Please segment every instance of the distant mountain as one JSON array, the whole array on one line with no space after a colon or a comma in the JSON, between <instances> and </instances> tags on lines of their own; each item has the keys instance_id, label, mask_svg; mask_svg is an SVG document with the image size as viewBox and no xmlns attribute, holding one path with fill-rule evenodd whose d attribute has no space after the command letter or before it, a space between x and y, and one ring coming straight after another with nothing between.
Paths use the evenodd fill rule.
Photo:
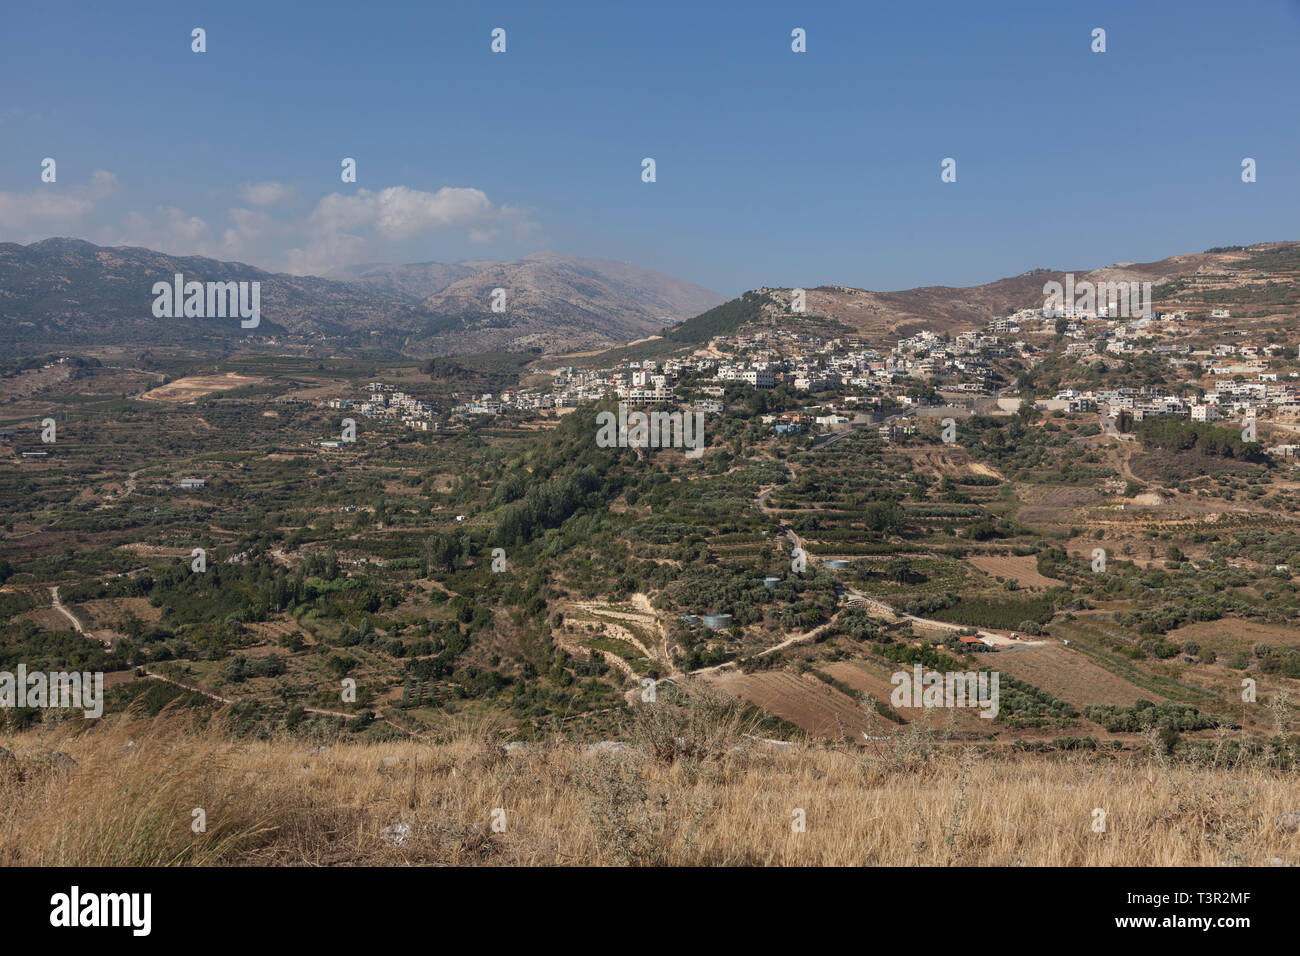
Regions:
<instances>
[{"instance_id":1,"label":"distant mountain","mask_svg":"<svg viewBox=\"0 0 1300 956\"><path fill-rule=\"evenodd\" d=\"M415 305L398 295L358 284L266 272L249 265L198 257L179 257L136 247L102 247L81 240L54 238L28 244L0 243L0 346L22 350L103 345L130 346L144 343L202 348L227 348L250 331L259 336L294 334L319 340L346 342L362 330L393 326L411 328L427 319ZM171 282L178 272L188 281L257 281L261 283L261 325L255 330L242 330L238 319L154 318L152 285L159 281Z\"/></svg>"},{"instance_id":2,"label":"distant mountain","mask_svg":"<svg viewBox=\"0 0 1300 956\"><path fill-rule=\"evenodd\" d=\"M446 315L477 315L482 318L474 331L481 349L496 348L503 329L515 347L541 347L544 352L566 351L576 339L580 347L595 348L651 335L725 301L724 297L704 288L666 275L612 260L584 258L543 253L508 262L491 263L429 295L421 305L431 313ZM502 316L483 312L495 288L506 289L506 315Z\"/></svg>"},{"instance_id":3,"label":"distant mountain","mask_svg":"<svg viewBox=\"0 0 1300 956\"><path fill-rule=\"evenodd\" d=\"M485 261L444 264L434 262L402 265L373 264L348 266L333 270L326 274L326 278L361 283L398 293L417 302L444 289L455 281L467 277L495 263Z\"/></svg>"},{"instance_id":4,"label":"distant mountain","mask_svg":"<svg viewBox=\"0 0 1300 956\"><path fill-rule=\"evenodd\" d=\"M650 334L723 301L717 294L666 275L611 261L542 254L511 262L356 266L326 278L270 273L249 265L198 257L180 257L135 247L102 247L80 240L55 238L24 245L0 243L0 347L12 352L95 346L173 345L208 350L228 349L249 335L254 343L273 336L323 348L377 348L415 356L537 348L550 352L601 347ZM152 314L154 282L171 281L178 272L188 281L260 281L262 324L255 330L243 330L236 319L157 319ZM506 311L494 314L491 305L493 288L506 289Z\"/></svg>"},{"instance_id":5,"label":"distant mountain","mask_svg":"<svg viewBox=\"0 0 1300 956\"><path fill-rule=\"evenodd\" d=\"M448 351L447 342L455 342L458 351L540 348L545 352L602 347L652 334L725 301L722 295L670 276L612 260L539 253L512 262L472 261L449 264L432 263L352 266L330 272L330 277L360 283L385 292L417 298L425 312L447 319L430 330L433 351ZM505 313L491 312L493 289L505 289Z\"/></svg>"}]
</instances>

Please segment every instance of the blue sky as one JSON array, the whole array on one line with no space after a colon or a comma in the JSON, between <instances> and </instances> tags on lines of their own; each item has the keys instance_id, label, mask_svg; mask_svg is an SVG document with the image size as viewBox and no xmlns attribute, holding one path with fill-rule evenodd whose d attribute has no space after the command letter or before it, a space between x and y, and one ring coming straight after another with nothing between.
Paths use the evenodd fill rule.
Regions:
<instances>
[{"instance_id":1,"label":"blue sky","mask_svg":"<svg viewBox=\"0 0 1300 956\"><path fill-rule=\"evenodd\" d=\"M272 269L317 272L343 263L512 258L541 250L618 259L671 273L730 295L758 286L841 284L877 289L983 282L1037 267L1080 269L1257 241L1299 238L1300 180L1300 5L1295 2L930 3L312 3L10 4L0 39L0 241L65 235L236 259ZM357 184L339 182L342 157L358 160ZM207 30L207 53L191 53L190 30ZM939 181L944 157L957 159L957 182ZM790 51L794 27L807 30L807 54ZM494 27L506 29L507 53L489 51ZM641 158L656 159L657 182L641 182ZM1242 158L1256 159L1258 182L1241 182ZM1094 27L1107 30L1105 54L1089 50ZM41 160L57 161L57 182L41 183Z\"/></svg>"}]
</instances>

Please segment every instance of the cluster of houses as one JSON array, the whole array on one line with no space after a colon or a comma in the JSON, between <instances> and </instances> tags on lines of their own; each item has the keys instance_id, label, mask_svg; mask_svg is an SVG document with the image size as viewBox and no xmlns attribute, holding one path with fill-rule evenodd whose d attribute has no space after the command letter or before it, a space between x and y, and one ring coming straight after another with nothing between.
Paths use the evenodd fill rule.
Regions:
<instances>
[{"instance_id":1,"label":"cluster of houses","mask_svg":"<svg viewBox=\"0 0 1300 956\"><path fill-rule=\"evenodd\" d=\"M1170 393L1162 389L1146 387L1088 391L1063 389L1051 401L1037 403L1047 409L1074 412L1099 411L1114 419L1126 411L1135 423L1151 417L1165 416L1182 417L1198 423L1211 423L1224 418L1258 418L1269 412L1274 416L1300 416L1300 384L1277 385L1262 381L1224 382L1214 390L1191 396Z\"/></svg>"},{"instance_id":2,"label":"cluster of houses","mask_svg":"<svg viewBox=\"0 0 1300 956\"><path fill-rule=\"evenodd\" d=\"M450 423L476 416L512 412L557 412L614 396L630 406L682 403L679 391L694 399L688 410L719 414L728 386L763 390L783 386L804 393L837 392L835 403L762 418L779 434L797 434L813 427L848 423L845 413L903 407L922 417L979 409L1006 414L1019 399L1001 399L995 367L998 360L1015 359L1028 369L1062 350L1057 335L1064 336L1064 355L1085 364L1112 355L1151 355L1181 372L1189 386L1180 392L1157 388L1067 389L1037 404L1044 409L1127 417L1136 422L1152 416L1179 416L1198 422L1259 416L1300 415L1300 373L1269 368L1276 360L1288 358L1285 344L1253 341L1241 330L1215 330L1216 342L1198 347L1184 340L1205 330L1184 311L1153 312L1143 315L1112 315L1105 305L1093 310L1026 309L990 321L986 328L949 335L923 330L886 348L847 338L825 337L791 328L767 328L716 336L689 356L624 362L605 368L560 367L552 370L550 386L464 396L450 414ZM330 400L325 406L398 419L413 429L438 430L431 407L384 383L370 383L366 401ZM906 421L884 426L886 439L908 434ZM916 390L920 380L943 392L945 405L936 404L934 393ZM1228 310L1214 310L1214 319L1229 319Z\"/></svg>"},{"instance_id":3,"label":"cluster of houses","mask_svg":"<svg viewBox=\"0 0 1300 956\"><path fill-rule=\"evenodd\" d=\"M421 431L438 431L434 408L427 403L396 389L392 384L372 382L366 386L367 398L358 401L349 399L330 399L320 403L322 407L353 412L370 417L376 417L399 421L408 428Z\"/></svg>"},{"instance_id":4,"label":"cluster of houses","mask_svg":"<svg viewBox=\"0 0 1300 956\"><path fill-rule=\"evenodd\" d=\"M834 428L856 421L877 421L885 407L915 407L924 414L928 403L908 393L918 376L954 371L961 380L944 387L979 394L986 393L992 358L1006 354L1000 339L980 332L964 333L951 340L924 331L886 350L841 338L825 339L796 331L763 331L716 337L692 356L665 360L628 361L609 368L587 369L565 366L552 371L552 392L529 389L477 396L453 409L452 419L516 410L563 409L613 396L629 405L681 403L683 378L692 399L686 410L721 414L727 388L738 385L763 391L781 385L803 393L840 392L834 400L783 414L760 417L777 434L798 434L820 426ZM915 432L900 424L890 431L891 436Z\"/></svg>"},{"instance_id":5,"label":"cluster of houses","mask_svg":"<svg viewBox=\"0 0 1300 956\"><path fill-rule=\"evenodd\" d=\"M926 377L947 371L961 377L971 390L982 390L991 371L990 360L1006 354L1000 339L979 333L963 333L950 341L927 330L897 343L890 351L839 338L826 340L812 336L765 330L746 335L714 338L708 351L744 355L745 361L719 362L713 376L720 381L742 381L757 388L770 388L783 383L798 391L817 392L843 388L877 390L904 378Z\"/></svg>"},{"instance_id":6,"label":"cluster of houses","mask_svg":"<svg viewBox=\"0 0 1300 956\"><path fill-rule=\"evenodd\" d=\"M726 386L736 384L762 390L784 385L798 391L813 393L842 389L879 393L901 380L951 371L964 379L957 387L976 392L984 391L991 368L990 359L1006 354L1000 339L980 333L965 333L950 341L926 331L899 343L893 350L883 350L845 339L826 339L791 331L763 330L748 334L717 337L691 357L666 360L629 361L610 368L590 369L563 367L553 370L551 393L527 389L475 398L454 408L453 417L521 410L570 408L613 395L629 405L649 405L678 401L677 387L682 377L691 376L695 393L706 396L691 408L712 413L719 412Z\"/></svg>"}]
</instances>

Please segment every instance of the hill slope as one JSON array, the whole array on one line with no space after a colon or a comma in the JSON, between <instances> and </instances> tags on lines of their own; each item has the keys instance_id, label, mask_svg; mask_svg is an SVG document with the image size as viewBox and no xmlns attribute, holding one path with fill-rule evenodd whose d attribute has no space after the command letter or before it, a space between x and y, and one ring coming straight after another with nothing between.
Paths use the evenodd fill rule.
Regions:
<instances>
[{"instance_id":1,"label":"hill slope","mask_svg":"<svg viewBox=\"0 0 1300 956\"><path fill-rule=\"evenodd\" d=\"M866 338L887 341L910 335L924 328L937 332L972 328L1022 308L1042 308L1045 300L1043 285L1051 280L1064 283L1066 271L1037 269L973 287L932 286L892 292L877 292L842 286L826 286L806 289L806 317L838 321ZM1294 308L1300 301L1300 243L1288 242L1226 248L1197 254L1178 255L1152 263L1122 263L1094 269L1073 270L1075 282L1152 282L1155 303L1171 309L1204 309L1226 305L1274 311ZM759 312L746 322L761 324L781 316L790 325L790 289L763 288L731 303L732 310L717 309L714 314L734 319L743 312ZM709 324L692 320L673 329L670 338L694 343ZM719 331L734 331L734 322L713 323Z\"/></svg>"}]
</instances>

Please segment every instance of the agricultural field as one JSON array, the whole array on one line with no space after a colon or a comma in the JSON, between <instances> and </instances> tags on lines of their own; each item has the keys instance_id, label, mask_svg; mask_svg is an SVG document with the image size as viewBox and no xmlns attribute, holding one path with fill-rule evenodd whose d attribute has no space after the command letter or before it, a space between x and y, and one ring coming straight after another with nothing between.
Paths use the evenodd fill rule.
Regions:
<instances>
[{"instance_id":1,"label":"agricultural field","mask_svg":"<svg viewBox=\"0 0 1300 956\"><path fill-rule=\"evenodd\" d=\"M1224 619L1219 621L1193 623L1172 631L1169 636L1171 640L1181 643L1194 642L1203 648L1215 651L1218 656L1229 657L1241 653L1249 653L1256 644L1284 647L1300 646L1300 626L1291 626L1280 624L1268 624L1251 620Z\"/></svg>"},{"instance_id":2,"label":"agricultural field","mask_svg":"<svg viewBox=\"0 0 1300 956\"><path fill-rule=\"evenodd\" d=\"M973 566L996 579L1016 581L1021 587L1032 589L1045 589L1061 585L1062 581L1046 577L1038 572L1036 555L1016 556L988 556L973 556L968 559Z\"/></svg>"},{"instance_id":3,"label":"agricultural field","mask_svg":"<svg viewBox=\"0 0 1300 956\"><path fill-rule=\"evenodd\" d=\"M1300 610L1300 587L1279 566L1300 562L1300 530L1289 526L1294 480L1256 495L1266 471L1225 470L1194 484L1151 485L1128 469L1142 452L1097 430L1088 417L974 416L951 444L939 441L936 422L888 440L870 427L832 436L775 437L736 407L716 419L708 453L696 460L668 448L651 457L592 445L594 407L530 416L450 417L455 402L543 375L525 358L488 356L429 363L237 355L216 364L177 354L147 366L75 364L63 376L19 374L0 416L19 425L58 409L60 438L45 457L20 459L1 481L4 641L10 655L94 665L113 675L110 705L234 706L249 732L398 737L430 733L448 714L494 714L519 741L554 732L601 740L642 705L647 681L661 689L705 682L748 706L772 733L865 746L896 728L929 728L941 742L1035 743L1075 734L1132 746L1132 731L1109 731L1085 713L1090 707L1179 706L1229 722L1241 733L1266 733L1271 717L1239 707L1241 679L1251 675L1268 703L1284 698L1300 665L1290 621ZM1011 704L1000 719L888 706L891 675L919 661L944 671L998 669ZM416 431L354 410L371 381L407 391L441 415L438 430ZM331 447L346 416L359 421L357 441ZM39 446L31 429L14 433L14 453ZM1109 557L1104 575L1090 568L1097 547ZM1105 712L1114 728L1140 718ZM1191 720L1185 740L1209 732Z\"/></svg>"},{"instance_id":4,"label":"agricultural field","mask_svg":"<svg viewBox=\"0 0 1300 956\"><path fill-rule=\"evenodd\" d=\"M1158 703L1166 700L1148 689L1131 683L1094 662L1083 653L1057 643L1034 647L1025 647L997 655L997 669L1044 689L1081 709L1087 706L1102 704L1130 707L1139 699L1150 699Z\"/></svg>"},{"instance_id":5,"label":"agricultural field","mask_svg":"<svg viewBox=\"0 0 1300 956\"><path fill-rule=\"evenodd\" d=\"M261 384L263 379L228 372L222 375L200 376L189 376L180 378L146 392L140 396L141 400L164 402L191 402L217 392Z\"/></svg>"},{"instance_id":6,"label":"agricultural field","mask_svg":"<svg viewBox=\"0 0 1300 956\"><path fill-rule=\"evenodd\" d=\"M989 720L979 717L979 709L955 708L942 710L922 707L892 707L889 697L895 688L889 681L890 674L882 665L860 661L842 661L825 665L822 670L860 694L867 695L899 715L906 724L928 727L965 738L984 738L995 732L994 724ZM887 720L876 719L872 736L900 732L902 724L896 725Z\"/></svg>"},{"instance_id":7,"label":"agricultural field","mask_svg":"<svg viewBox=\"0 0 1300 956\"><path fill-rule=\"evenodd\" d=\"M755 674L727 674L710 680L713 685L793 724L811 736L826 740L841 740L858 745L874 723L868 720L862 706L845 693L810 676L800 677L785 671Z\"/></svg>"}]
</instances>

